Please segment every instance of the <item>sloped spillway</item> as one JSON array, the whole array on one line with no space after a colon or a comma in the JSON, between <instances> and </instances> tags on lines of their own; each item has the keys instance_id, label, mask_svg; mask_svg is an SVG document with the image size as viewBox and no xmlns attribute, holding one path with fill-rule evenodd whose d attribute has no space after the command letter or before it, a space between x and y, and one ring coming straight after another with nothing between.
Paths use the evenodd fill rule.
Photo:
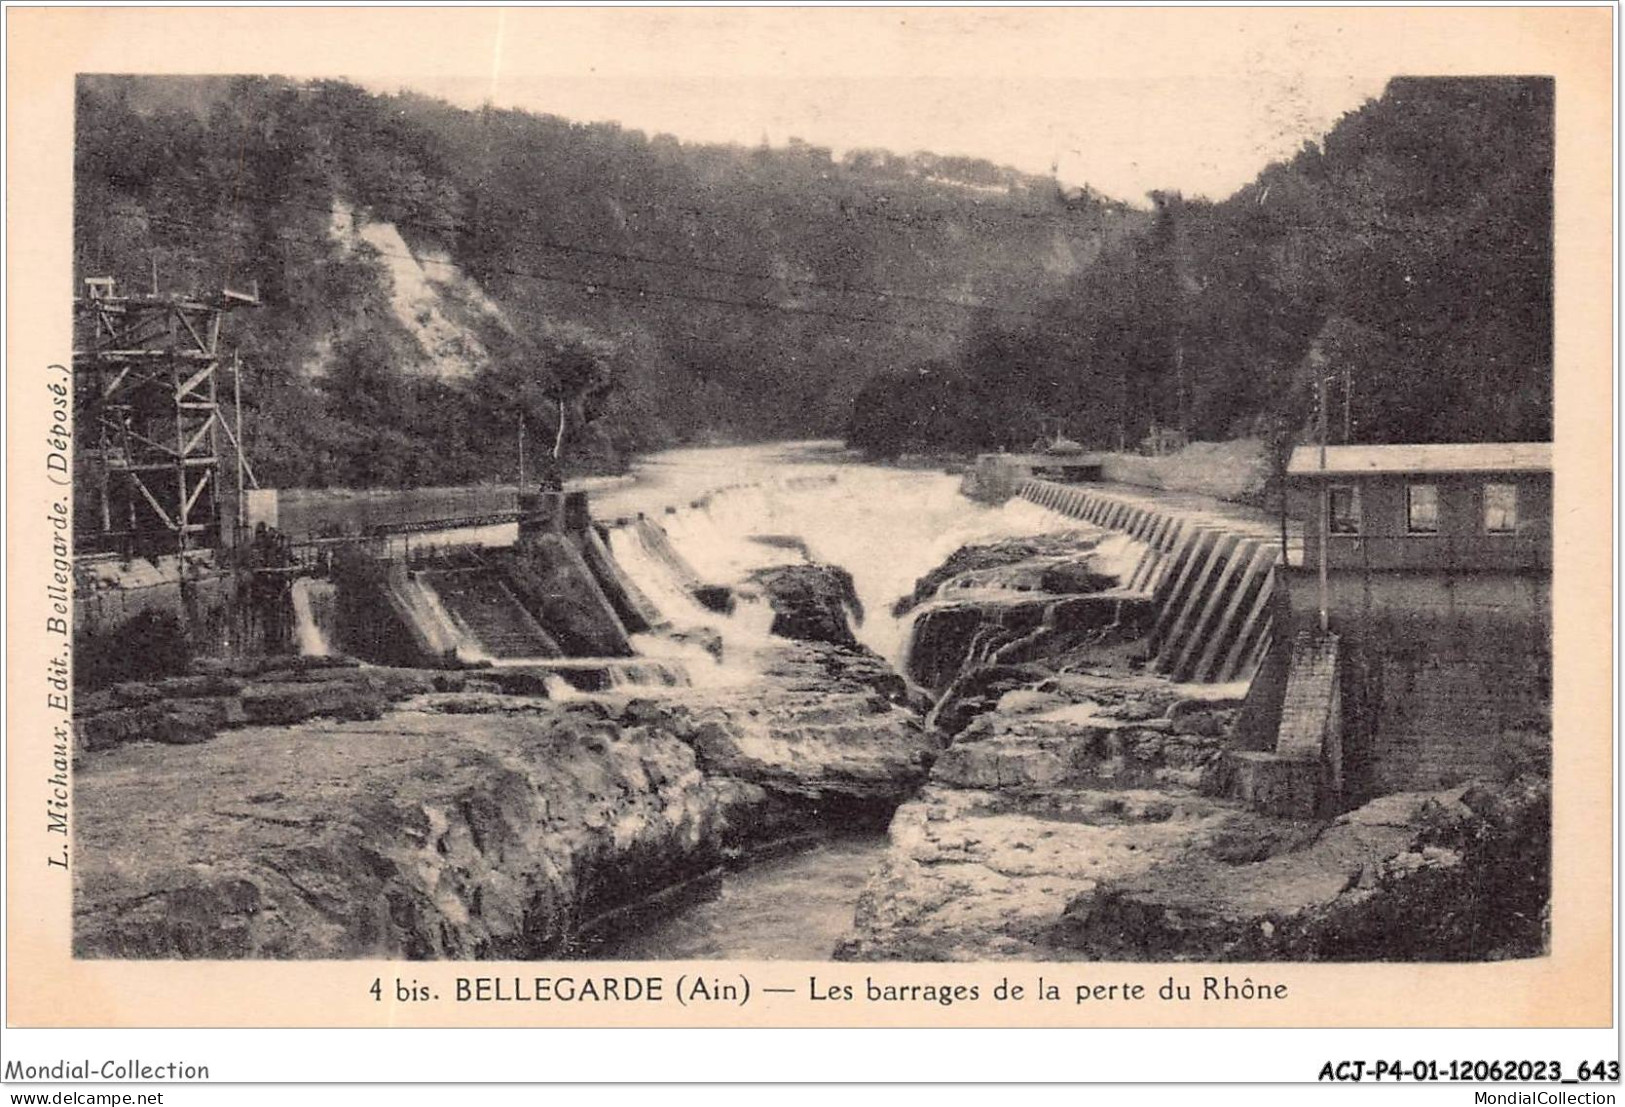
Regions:
<instances>
[{"instance_id":1,"label":"sloped spillway","mask_svg":"<svg viewBox=\"0 0 1625 1107\"><path fill-rule=\"evenodd\" d=\"M457 631L457 648L478 657L503 659L524 658L550 658L563 656L559 645L526 609L500 575L484 567L472 566L458 569L422 571L417 576L423 587L438 597L438 604Z\"/></svg>"}]
</instances>

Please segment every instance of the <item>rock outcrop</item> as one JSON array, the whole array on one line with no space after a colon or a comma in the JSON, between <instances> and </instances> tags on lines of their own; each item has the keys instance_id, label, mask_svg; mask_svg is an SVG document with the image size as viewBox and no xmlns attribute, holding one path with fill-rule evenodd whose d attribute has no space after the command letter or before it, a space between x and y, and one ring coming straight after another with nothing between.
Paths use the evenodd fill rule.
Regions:
<instances>
[{"instance_id":1,"label":"rock outcrop","mask_svg":"<svg viewBox=\"0 0 1625 1107\"><path fill-rule=\"evenodd\" d=\"M767 567L754 571L747 578L748 583L761 591L775 614L769 633L797 641L820 642L856 648L858 644L852 629L852 621L862 621L863 609L850 574L839 567L816 563Z\"/></svg>"},{"instance_id":2,"label":"rock outcrop","mask_svg":"<svg viewBox=\"0 0 1625 1107\"><path fill-rule=\"evenodd\" d=\"M1076 955L1052 941L1053 928L1074 897L1103 880L1138 872L1182 854L1194 840L1219 839L1258 826L1258 816L1199 792L1203 772L1219 757L1220 739L1188 732L1168 715L1186 700L1162 681L1091 674L1060 674L1001 692L993 709L975 716L940 755L923 790L894 816L886 859L860 900L853 933L837 953L844 959L958 960L1061 959Z\"/></svg>"},{"instance_id":3,"label":"rock outcrop","mask_svg":"<svg viewBox=\"0 0 1625 1107\"><path fill-rule=\"evenodd\" d=\"M393 703L428 692L483 691L545 696L545 682L536 674L516 669L427 670L381 666L360 666L350 658L285 656L250 659L198 659L191 674L151 681L123 683L75 698L75 729L80 752L95 752L134 741L191 745L211 740L219 732L252 725L292 724L319 717L346 720L376 719Z\"/></svg>"},{"instance_id":4,"label":"rock outcrop","mask_svg":"<svg viewBox=\"0 0 1625 1107\"><path fill-rule=\"evenodd\" d=\"M1051 936L1058 945L1102 960L1487 960L1540 955L1546 947L1550 857L1550 788L1544 778L1524 777L1510 783L1479 783L1433 793L1403 793L1381 797L1262 857L1234 857L1195 841L1185 854L1140 873L1101 884L1073 899Z\"/></svg>"},{"instance_id":5,"label":"rock outcrop","mask_svg":"<svg viewBox=\"0 0 1625 1107\"><path fill-rule=\"evenodd\" d=\"M937 596L944 585L952 581L957 588L980 588L995 587L1013 591L1048 591L1055 592L1096 591L1116 585L1116 577L1091 570L1088 554L1100 541L1100 533L1080 530L1044 535L1005 539L960 547L942 564L918 580L912 593L893 604L894 614L901 616ZM1045 572L1051 573L1051 585L1064 579L1070 583L1065 587L1055 588L1044 585Z\"/></svg>"},{"instance_id":6,"label":"rock outcrop","mask_svg":"<svg viewBox=\"0 0 1625 1107\"><path fill-rule=\"evenodd\" d=\"M87 702L77 780L75 951L81 957L519 958L584 955L640 908L775 842L881 824L925 775L936 746L916 717L898 705L903 683L878 657L856 648L788 642L767 659L764 679L736 691L673 689L655 698L619 695L552 703L544 672L504 668L428 671L271 659L157 684L119 686Z\"/></svg>"},{"instance_id":7,"label":"rock outcrop","mask_svg":"<svg viewBox=\"0 0 1625 1107\"><path fill-rule=\"evenodd\" d=\"M701 766L711 775L754 783L798 806L827 814L839 810L866 823L880 822L923 781L938 751L937 740L914 713L901 706L902 680L872 652L818 643L802 643L776 651L765 662L764 680L736 691L711 691L689 695L695 726L693 741Z\"/></svg>"},{"instance_id":8,"label":"rock outcrop","mask_svg":"<svg viewBox=\"0 0 1625 1107\"><path fill-rule=\"evenodd\" d=\"M615 716L598 703L561 708L540 701L533 712L469 717L401 711L375 721L241 729L184 752L144 743L113 749L79 770L74 951L80 957L196 958L539 957L571 953L597 916L715 865L755 818L763 793L742 781L711 779L699 769L693 749L658 718Z\"/></svg>"},{"instance_id":9,"label":"rock outcrop","mask_svg":"<svg viewBox=\"0 0 1625 1107\"><path fill-rule=\"evenodd\" d=\"M1152 609L1148 598L1111 593L1077 596L1013 593L934 601L917 610L907 662L908 677L925 687L939 692L989 666L1018 664L1079 650L1096 659L1124 652L1121 648L1137 642L1147 629Z\"/></svg>"}]
</instances>

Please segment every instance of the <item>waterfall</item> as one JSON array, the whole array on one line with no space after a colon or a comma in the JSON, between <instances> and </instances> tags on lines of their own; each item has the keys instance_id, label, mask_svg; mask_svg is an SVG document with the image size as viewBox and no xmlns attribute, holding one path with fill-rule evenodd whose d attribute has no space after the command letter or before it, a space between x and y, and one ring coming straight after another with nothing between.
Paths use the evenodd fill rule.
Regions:
<instances>
[{"instance_id":1,"label":"waterfall","mask_svg":"<svg viewBox=\"0 0 1625 1107\"><path fill-rule=\"evenodd\" d=\"M333 652L328 634L332 619L336 590L332 583L302 576L293 581L289 592L295 619L296 639L300 654L304 656L329 656Z\"/></svg>"},{"instance_id":2,"label":"waterfall","mask_svg":"<svg viewBox=\"0 0 1625 1107\"><path fill-rule=\"evenodd\" d=\"M683 666L659 659L630 658L568 658L539 661L501 660L493 663L495 667L521 669L540 676L549 697L556 700L576 699L585 694L635 690L640 694L666 689L686 688L692 686L688 673Z\"/></svg>"},{"instance_id":3,"label":"waterfall","mask_svg":"<svg viewBox=\"0 0 1625 1107\"><path fill-rule=\"evenodd\" d=\"M687 686L707 688L729 687L748 681L752 673L746 666L729 662L725 651L720 658L698 641L661 633L631 635L631 643L638 656L665 663L671 671L684 673Z\"/></svg>"},{"instance_id":4,"label":"waterfall","mask_svg":"<svg viewBox=\"0 0 1625 1107\"><path fill-rule=\"evenodd\" d=\"M691 687L687 672L682 667L655 660L645 662L622 662L606 667L605 673L610 690Z\"/></svg>"},{"instance_id":5,"label":"waterfall","mask_svg":"<svg viewBox=\"0 0 1625 1107\"><path fill-rule=\"evenodd\" d=\"M776 613L763 595L742 592L738 597L734 609L726 618L724 639L752 646L766 644L771 637L771 628Z\"/></svg>"},{"instance_id":6,"label":"waterfall","mask_svg":"<svg viewBox=\"0 0 1625 1107\"><path fill-rule=\"evenodd\" d=\"M634 526L613 527L609 532L609 549L616 562L631 582L643 592L666 619L678 626L693 627L707 625L715 621L715 614L702 607L676 578L672 571L652 554Z\"/></svg>"},{"instance_id":7,"label":"waterfall","mask_svg":"<svg viewBox=\"0 0 1625 1107\"><path fill-rule=\"evenodd\" d=\"M733 612L725 614L707 609L695 600L688 583L679 578L679 570L649 547L637 525L611 529L609 547L620 568L678 631L678 636L656 633L634 635L631 642L640 655L664 659L686 666L696 684L711 686L734 684L748 677L748 660L755 651L770 644L769 630L775 614L761 595L737 594ZM719 543L720 532L711 518L697 521L702 509L691 509L665 518L676 525L665 531L669 539L679 535L686 537L685 553L697 543L708 543L714 551ZM703 628L713 629L722 641L721 660L695 641L682 639L681 634Z\"/></svg>"},{"instance_id":8,"label":"waterfall","mask_svg":"<svg viewBox=\"0 0 1625 1107\"><path fill-rule=\"evenodd\" d=\"M491 657L447 611L437 591L422 573L407 571L397 583L396 595L412 614L414 624L422 634L428 649L434 653L443 654L451 652L462 662L490 661Z\"/></svg>"},{"instance_id":9,"label":"waterfall","mask_svg":"<svg viewBox=\"0 0 1625 1107\"><path fill-rule=\"evenodd\" d=\"M804 558L842 567L850 573L867 618L853 625L858 639L888 660L897 661L907 642L909 620L901 622L890 615L891 604L962 545L1002 538L1092 527L1019 497L996 507L970 502L959 494L957 480L945 474L836 465L794 465L752 483L707 493L670 512L648 516L643 525L657 525L673 550L704 581L733 584L757 569ZM696 604L684 579L643 544L636 525L612 529L610 546L617 563L676 627L715 627L735 654L767 645L773 614L769 605L742 593L731 616L723 617Z\"/></svg>"},{"instance_id":10,"label":"waterfall","mask_svg":"<svg viewBox=\"0 0 1625 1107\"><path fill-rule=\"evenodd\" d=\"M544 675L544 684L548 699L555 701L566 701L579 698L580 694L562 675L552 672Z\"/></svg>"}]
</instances>

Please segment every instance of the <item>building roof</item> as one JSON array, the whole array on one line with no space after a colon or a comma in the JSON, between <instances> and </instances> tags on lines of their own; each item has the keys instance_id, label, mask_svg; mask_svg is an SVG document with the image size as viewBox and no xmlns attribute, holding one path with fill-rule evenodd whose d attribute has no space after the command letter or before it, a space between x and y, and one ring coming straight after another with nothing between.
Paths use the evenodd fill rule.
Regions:
<instances>
[{"instance_id":1,"label":"building roof","mask_svg":"<svg viewBox=\"0 0 1625 1107\"><path fill-rule=\"evenodd\" d=\"M1527 443L1467 443L1327 446L1324 471L1320 462L1320 447L1311 444L1294 448L1287 471L1290 476L1315 477L1324 472L1327 476L1392 473L1550 472L1552 444L1548 442Z\"/></svg>"}]
</instances>

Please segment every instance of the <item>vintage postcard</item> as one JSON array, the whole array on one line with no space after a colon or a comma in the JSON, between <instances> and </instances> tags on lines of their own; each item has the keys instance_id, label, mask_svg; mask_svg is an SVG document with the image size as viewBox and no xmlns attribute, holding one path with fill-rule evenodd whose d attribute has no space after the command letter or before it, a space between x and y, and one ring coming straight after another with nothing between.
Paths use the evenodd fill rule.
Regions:
<instances>
[{"instance_id":1,"label":"vintage postcard","mask_svg":"<svg viewBox=\"0 0 1625 1107\"><path fill-rule=\"evenodd\" d=\"M7 1024L20 1027L1608 1027L1613 1011L1612 497L1612 8L19 9L8 10Z\"/></svg>"}]
</instances>

